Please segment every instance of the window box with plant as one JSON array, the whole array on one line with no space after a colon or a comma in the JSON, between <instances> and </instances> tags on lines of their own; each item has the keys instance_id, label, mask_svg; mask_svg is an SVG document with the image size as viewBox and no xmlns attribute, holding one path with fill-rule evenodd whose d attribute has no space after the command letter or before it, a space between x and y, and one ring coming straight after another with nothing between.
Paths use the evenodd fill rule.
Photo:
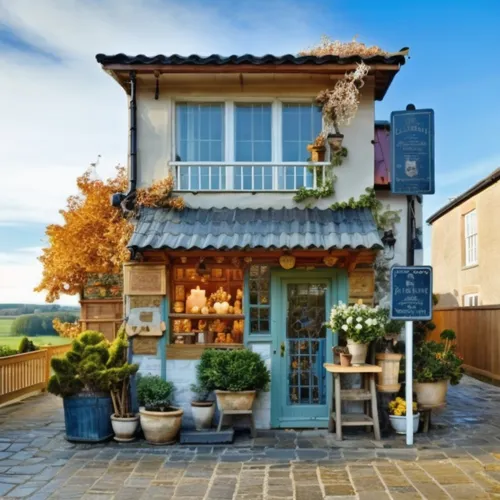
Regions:
<instances>
[{"instance_id":1,"label":"window box with plant","mask_svg":"<svg viewBox=\"0 0 500 500\"><path fill-rule=\"evenodd\" d=\"M201 357L199 376L199 381L206 389L215 391L219 410L228 411L238 410L245 411L251 410L257 391L265 390L270 382L270 373L260 355L247 349L230 351L206 350Z\"/></svg>"},{"instance_id":2,"label":"window box with plant","mask_svg":"<svg viewBox=\"0 0 500 500\"><path fill-rule=\"evenodd\" d=\"M171 401L174 391L174 385L158 376L148 375L138 377L137 390L138 401L141 406L139 410L140 414L140 422L146 439L149 443L157 445L173 444L175 442L181 426L183 410L172 406Z\"/></svg>"},{"instance_id":3,"label":"window box with plant","mask_svg":"<svg viewBox=\"0 0 500 500\"><path fill-rule=\"evenodd\" d=\"M51 364L54 374L49 381L48 388L50 392L63 398L66 437L69 441L98 442L106 440L114 436L110 418L113 413L113 406L107 382L103 376L109 356L109 343L101 332L93 331L86 331L81 334L72 342L72 348L64 357L51 359Z\"/></svg>"},{"instance_id":4,"label":"window box with plant","mask_svg":"<svg viewBox=\"0 0 500 500\"><path fill-rule=\"evenodd\" d=\"M330 320L326 325L334 332L338 332L340 336L345 338L347 342L347 348L352 357L351 361L353 365L365 364L369 345L373 341L383 337L385 333L384 327L386 319L383 311L376 307L372 307L362 304L356 304L349 306L340 302L331 309Z\"/></svg>"},{"instance_id":5,"label":"window box with plant","mask_svg":"<svg viewBox=\"0 0 500 500\"><path fill-rule=\"evenodd\" d=\"M456 353L456 347L454 343L456 339L456 335L454 331L448 329L443 331L440 336L441 342L430 341L422 343L415 351L413 367L414 387L418 403L423 406L431 407L445 405L448 386L448 382L454 385L458 384L463 374L463 358Z\"/></svg>"}]
</instances>

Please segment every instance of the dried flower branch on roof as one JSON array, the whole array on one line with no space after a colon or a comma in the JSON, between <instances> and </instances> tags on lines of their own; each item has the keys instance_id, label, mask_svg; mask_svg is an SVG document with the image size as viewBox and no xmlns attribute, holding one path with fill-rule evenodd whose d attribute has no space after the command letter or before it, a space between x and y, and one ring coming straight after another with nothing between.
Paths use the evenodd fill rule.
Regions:
<instances>
[{"instance_id":1,"label":"dried flower branch on roof","mask_svg":"<svg viewBox=\"0 0 500 500\"><path fill-rule=\"evenodd\" d=\"M341 57L359 56L365 58L371 57L379 55L387 56L389 53L376 46L366 46L366 44L357 41L355 36L351 42L342 42L338 40L332 40L327 36L323 35L319 44L299 52L299 56L315 56L319 57L329 55L333 55Z\"/></svg>"}]
</instances>

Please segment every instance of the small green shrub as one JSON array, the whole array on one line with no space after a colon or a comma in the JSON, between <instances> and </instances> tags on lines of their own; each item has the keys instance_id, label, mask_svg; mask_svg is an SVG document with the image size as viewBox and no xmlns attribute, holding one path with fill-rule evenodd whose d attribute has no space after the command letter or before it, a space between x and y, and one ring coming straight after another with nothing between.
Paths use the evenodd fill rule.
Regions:
<instances>
[{"instance_id":1,"label":"small green shrub","mask_svg":"<svg viewBox=\"0 0 500 500\"><path fill-rule=\"evenodd\" d=\"M109 382L104 375L106 364L109 358L109 343L101 332L93 331L86 331L73 341L72 348L64 357L51 359L51 364L54 374L49 380L48 388L49 392L62 397L70 396L82 392L100 392L109 390Z\"/></svg>"},{"instance_id":2,"label":"small green shrub","mask_svg":"<svg viewBox=\"0 0 500 500\"><path fill-rule=\"evenodd\" d=\"M156 411L165 412L174 410L171 406L171 400L175 389L173 383L162 379L160 376L147 375L143 376L138 376L137 393L139 404L143 405L147 411Z\"/></svg>"},{"instance_id":3,"label":"small green shrub","mask_svg":"<svg viewBox=\"0 0 500 500\"><path fill-rule=\"evenodd\" d=\"M4 346L0 345L0 358L3 357L10 356L18 354L18 351L7 346Z\"/></svg>"},{"instance_id":4,"label":"small green shrub","mask_svg":"<svg viewBox=\"0 0 500 500\"><path fill-rule=\"evenodd\" d=\"M249 350L244 349L242 350L207 350L202 354L199 369L199 380L208 391L216 390L236 391L255 390L265 390L270 382L270 373L260 355Z\"/></svg>"},{"instance_id":5,"label":"small green shrub","mask_svg":"<svg viewBox=\"0 0 500 500\"><path fill-rule=\"evenodd\" d=\"M30 340L26 337L23 337L19 345L18 350L19 353L26 353L35 351L39 350L39 347L38 347Z\"/></svg>"}]
</instances>

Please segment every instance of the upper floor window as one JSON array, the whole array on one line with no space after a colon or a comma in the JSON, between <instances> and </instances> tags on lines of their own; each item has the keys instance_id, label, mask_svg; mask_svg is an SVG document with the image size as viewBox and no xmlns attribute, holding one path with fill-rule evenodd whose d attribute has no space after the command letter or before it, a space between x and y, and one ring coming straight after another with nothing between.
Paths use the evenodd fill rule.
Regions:
<instances>
[{"instance_id":1,"label":"upper floor window","mask_svg":"<svg viewBox=\"0 0 500 500\"><path fill-rule=\"evenodd\" d=\"M479 306L479 296L476 292L475 294L465 294L463 297L463 302L464 307L468 307Z\"/></svg>"},{"instance_id":2,"label":"upper floor window","mask_svg":"<svg viewBox=\"0 0 500 500\"><path fill-rule=\"evenodd\" d=\"M175 161L187 164L177 166L177 189L188 190L242 190L246 191L277 190L295 191L301 187L315 188L318 173L307 164L310 154L306 148L322 130L322 117L320 108L312 103L283 102L276 100L256 103L228 101L224 103L204 103L180 102L176 104L175 123L176 148Z\"/></svg>"},{"instance_id":3,"label":"upper floor window","mask_svg":"<svg viewBox=\"0 0 500 500\"><path fill-rule=\"evenodd\" d=\"M464 216L464 222L465 228L464 232L465 236L465 265L468 266L477 264L478 260L477 237L477 221L476 210L472 210Z\"/></svg>"}]
</instances>

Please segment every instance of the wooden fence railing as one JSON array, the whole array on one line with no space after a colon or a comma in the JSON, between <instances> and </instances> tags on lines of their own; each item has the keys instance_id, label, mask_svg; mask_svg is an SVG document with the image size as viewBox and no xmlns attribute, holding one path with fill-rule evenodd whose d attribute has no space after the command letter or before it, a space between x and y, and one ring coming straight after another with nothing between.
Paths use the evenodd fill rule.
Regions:
<instances>
[{"instance_id":1,"label":"wooden fence railing","mask_svg":"<svg viewBox=\"0 0 500 500\"><path fill-rule=\"evenodd\" d=\"M434 309L433 321L436 325L436 328L429 337L429 340L439 341L439 335L445 329L453 329L457 336L457 350L464 358L464 369L494 379L500 380L500 305L492 305L490 306L441 308Z\"/></svg>"},{"instance_id":2,"label":"wooden fence railing","mask_svg":"<svg viewBox=\"0 0 500 500\"><path fill-rule=\"evenodd\" d=\"M0 405L13 400L17 399L26 394L46 389L50 374L50 362L53 357L62 355L71 348L71 344L59 346L47 346L37 351L0 358Z\"/></svg>"}]
</instances>

